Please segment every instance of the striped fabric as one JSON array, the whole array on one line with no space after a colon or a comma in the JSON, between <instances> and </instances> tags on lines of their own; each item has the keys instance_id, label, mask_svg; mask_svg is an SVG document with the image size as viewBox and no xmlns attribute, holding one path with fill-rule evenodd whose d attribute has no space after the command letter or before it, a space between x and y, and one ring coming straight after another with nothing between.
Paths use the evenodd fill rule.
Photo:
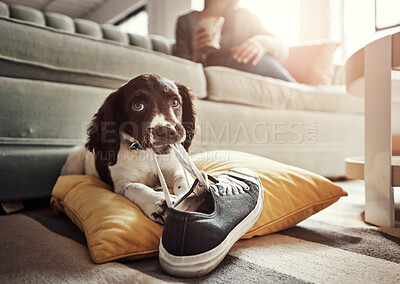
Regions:
<instances>
[{"instance_id":1,"label":"striped fabric","mask_svg":"<svg viewBox=\"0 0 400 284\"><path fill-rule=\"evenodd\" d=\"M90 258L83 233L64 216L58 217L51 216L48 209L37 209L15 214L0 216L0 283L162 283L166 282L191 283L288 283L400 283L400 228L381 228L370 226L363 222L363 208L364 198L362 182L353 181L339 183L350 195L341 199L335 204L292 228L278 233L239 242L235 244L221 264L211 274L195 279L182 279L169 276L162 272L156 257L147 259L125 262L114 262L98 265L93 263Z\"/></svg>"}]
</instances>

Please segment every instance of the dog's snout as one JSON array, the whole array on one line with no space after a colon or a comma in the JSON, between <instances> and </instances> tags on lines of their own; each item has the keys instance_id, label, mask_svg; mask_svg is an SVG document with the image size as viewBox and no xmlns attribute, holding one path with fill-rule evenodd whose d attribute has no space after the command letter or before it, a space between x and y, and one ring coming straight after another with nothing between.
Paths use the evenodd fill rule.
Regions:
<instances>
[{"instance_id":1,"label":"dog's snout","mask_svg":"<svg viewBox=\"0 0 400 284\"><path fill-rule=\"evenodd\" d=\"M177 132L174 128L167 126L160 126L158 127L153 129L153 134L156 139L165 140L172 140L176 138L177 136Z\"/></svg>"}]
</instances>

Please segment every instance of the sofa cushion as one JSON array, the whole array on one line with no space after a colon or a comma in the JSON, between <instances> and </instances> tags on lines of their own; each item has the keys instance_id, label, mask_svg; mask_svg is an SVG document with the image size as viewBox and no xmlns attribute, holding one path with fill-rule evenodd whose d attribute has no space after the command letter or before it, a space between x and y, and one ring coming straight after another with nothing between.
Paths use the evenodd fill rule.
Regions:
<instances>
[{"instance_id":1,"label":"sofa cushion","mask_svg":"<svg viewBox=\"0 0 400 284\"><path fill-rule=\"evenodd\" d=\"M207 79L208 91L208 99L215 101L239 103L247 105L277 109L287 109L306 110L327 112L362 113L364 108L363 99L347 94L344 86L310 86L297 83L288 82L272 78L252 74L224 67L206 67L205 71Z\"/></svg>"},{"instance_id":2,"label":"sofa cushion","mask_svg":"<svg viewBox=\"0 0 400 284\"><path fill-rule=\"evenodd\" d=\"M354 156L362 156L364 152L364 118L363 114L323 112L295 110L270 109L231 103L216 102L208 100L197 100L198 124L196 128L197 133L191 147L191 153L197 153L212 150L221 150L228 149L256 154L299 167L328 177L341 177L345 175L345 167L344 158ZM400 119L400 108L397 115Z\"/></svg>"},{"instance_id":3,"label":"sofa cushion","mask_svg":"<svg viewBox=\"0 0 400 284\"><path fill-rule=\"evenodd\" d=\"M334 42L321 42L319 43L312 43L304 45L290 47L288 58L282 64L296 80L297 82L312 85L328 85L332 84L332 76L334 71L333 56L335 51L339 44Z\"/></svg>"},{"instance_id":4,"label":"sofa cushion","mask_svg":"<svg viewBox=\"0 0 400 284\"><path fill-rule=\"evenodd\" d=\"M47 12L45 13L46 21L46 25L54 28L68 32L74 33L75 31L75 24L73 19L65 15L51 12Z\"/></svg>"},{"instance_id":5,"label":"sofa cushion","mask_svg":"<svg viewBox=\"0 0 400 284\"><path fill-rule=\"evenodd\" d=\"M0 1L0 16L5 17L9 17L9 8L7 4L3 2Z\"/></svg>"},{"instance_id":6,"label":"sofa cushion","mask_svg":"<svg viewBox=\"0 0 400 284\"><path fill-rule=\"evenodd\" d=\"M2 123L0 130L0 144L9 143L21 145L39 144L43 143L49 145L67 145L71 146L85 142L86 138L86 129L93 116L105 99L113 90L88 86L73 85L34 80L0 77L1 92L0 93L0 115Z\"/></svg>"},{"instance_id":7,"label":"sofa cushion","mask_svg":"<svg viewBox=\"0 0 400 284\"><path fill-rule=\"evenodd\" d=\"M34 23L41 26L45 26L45 18L42 12L33 8L25 6L19 5L12 5L10 8L10 17L17 19Z\"/></svg>"},{"instance_id":8,"label":"sofa cushion","mask_svg":"<svg viewBox=\"0 0 400 284\"><path fill-rule=\"evenodd\" d=\"M152 42L153 50L164 53L170 55L172 54L172 42L168 39L164 37L157 35L151 35L150 37Z\"/></svg>"},{"instance_id":9,"label":"sofa cushion","mask_svg":"<svg viewBox=\"0 0 400 284\"><path fill-rule=\"evenodd\" d=\"M127 34L121 31L116 27L112 25L106 24L105 24L101 26L103 34L103 38L106 39L111 40L122 43L127 44L129 44L129 39Z\"/></svg>"},{"instance_id":10,"label":"sofa cushion","mask_svg":"<svg viewBox=\"0 0 400 284\"><path fill-rule=\"evenodd\" d=\"M102 87L114 89L120 86L132 78L144 73L156 73L186 85L190 87L199 98L204 98L206 94L206 82L204 72L201 64L129 45L123 46L121 44L76 34L67 33L63 31L38 26L8 18L0 18L0 75L12 77L26 78ZM76 20L77 27L83 27L86 21Z\"/></svg>"},{"instance_id":11,"label":"sofa cushion","mask_svg":"<svg viewBox=\"0 0 400 284\"><path fill-rule=\"evenodd\" d=\"M147 49L153 49L152 41L151 41L150 37L137 34L128 34L130 42L130 44L136 46L141 47Z\"/></svg>"},{"instance_id":12,"label":"sofa cushion","mask_svg":"<svg viewBox=\"0 0 400 284\"><path fill-rule=\"evenodd\" d=\"M103 37L102 31L100 25L95 22L89 20L76 18L78 19L74 19L76 32L82 34L91 36L99 39Z\"/></svg>"}]
</instances>

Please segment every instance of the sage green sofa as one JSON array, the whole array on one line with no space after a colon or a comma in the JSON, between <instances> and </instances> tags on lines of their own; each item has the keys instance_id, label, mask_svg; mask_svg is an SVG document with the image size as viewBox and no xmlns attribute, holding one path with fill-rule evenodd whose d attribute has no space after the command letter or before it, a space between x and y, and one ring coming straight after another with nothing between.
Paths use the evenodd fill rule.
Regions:
<instances>
[{"instance_id":1,"label":"sage green sofa","mask_svg":"<svg viewBox=\"0 0 400 284\"><path fill-rule=\"evenodd\" d=\"M201 65L165 54L170 52L170 45L154 37L143 37L125 34L110 26L101 26L93 22L81 19L72 19L63 15L52 13L43 13L31 8L17 5L9 7L0 1L0 113L1 119L0 140L0 201L45 197L49 195L67 155L72 146L84 143L86 128L91 118L108 94L131 78L143 73L157 73L190 86L199 98L206 96L205 76Z\"/></svg>"},{"instance_id":2,"label":"sage green sofa","mask_svg":"<svg viewBox=\"0 0 400 284\"><path fill-rule=\"evenodd\" d=\"M126 34L109 25L102 25L83 19L73 19L62 14L46 13L24 6L8 6L0 1L0 114L1 118L0 141L0 202L36 198L48 197L69 151L74 146L85 142L87 125L107 95L131 78L143 73L156 73L189 86L197 97L198 131L191 150L195 153L219 149L227 149L248 152L307 169L329 177L345 176L344 157L363 154L363 100L347 95L343 86L338 89L314 87L267 78L223 67L206 67L171 55L171 42L161 37L152 35L145 37L134 34ZM222 153L212 158L222 160L226 158Z\"/></svg>"}]
</instances>

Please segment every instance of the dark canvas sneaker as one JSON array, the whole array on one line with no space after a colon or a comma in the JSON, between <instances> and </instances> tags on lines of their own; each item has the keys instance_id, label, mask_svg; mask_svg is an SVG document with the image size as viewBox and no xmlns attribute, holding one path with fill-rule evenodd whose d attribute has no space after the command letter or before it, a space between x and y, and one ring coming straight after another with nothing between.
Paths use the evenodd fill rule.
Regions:
<instances>
[{"instance_id":1,"label":"dark canvas sneaker","mask_svg":"<svg viewBox=\"0 0 400 284\"><path fill-rule=\"evenodd\" d=\"M222 174L215 179L209 176L209 178L214 184L207 187L196 186L199 182L197 178L189 192L167 210L163 232L159 248L159 258L162 268L168 273L176 276L187 277L196 277L209 273L221 262L235 242L250 229L257 221L262 211L263 199L263 190L259 177L250 169L237 168Z\"/></svg>"}]
</instances>

